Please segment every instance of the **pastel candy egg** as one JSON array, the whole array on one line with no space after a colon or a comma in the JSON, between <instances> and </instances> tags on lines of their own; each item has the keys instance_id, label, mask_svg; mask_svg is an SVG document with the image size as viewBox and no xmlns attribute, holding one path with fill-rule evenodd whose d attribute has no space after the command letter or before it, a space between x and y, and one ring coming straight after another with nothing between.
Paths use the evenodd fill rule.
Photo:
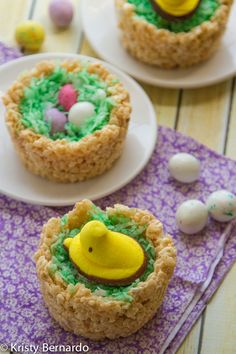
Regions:
<instances>
[{"instance_id":1,"label":"pastel candy egg","mask_svg":"<svg viewBox=\"0 0 236 354\"><path fill-rule=\"evenodd\" d=\"M200 172L200 162L197 158L190 154L186 153L179 153L174 155L170 158L168 166L170 174L174 178L178 181L184 183L190 183L194 182L199 178Z\"/></svg>"},{"instance_id":2,"label":"pastel candy egg","mask_svg":"<svg viewBox=\"0 0 236 354\"><path fill-rule=\"evenodd\" d=\"M69 122L70 122L76 125L76 126L80 126L87 118L89 118L95 114L95 107L92 103L88 102L79 102L72 106L72 107L69 112L68 118Z\"/></svg>"},{"instance_id":3,"label":"pastel candy egg","mask_svg":"<svg viewBox=\"0 0 236 354\"><path fill-rule=\"evenodd\" d=\"M41 24L35 21L29 20L28 21L24 21L19 24L16 28L15 33L15 37L17 42L24 50L34 52L39 50L43 42L45 37L45 33L44 29Z\"/></svg>"},{"instance_id":4,"label":"pastel candy egg","mask_svg":"<svg viewBox=\"0 0 236 354\"><path fill-rule=\"evenodd\" d=\"M66 111L69 111L72 106L77 102L78 94L74 88L71 84L65 84L60 90L58 96L58 100L60 104L60 105L64 107Z\"/></svg>"},{"instance_id":5,"label":"pastel candy egg","mask_svg":"<svg viewBox=\"0 0 236 354\"><path fill-rule=\"evenodd\" d=\"M67 119L64 113L55 108L49 108L45 113L45 120L51 124L51 133L54 134L58 132L64 132L65 130L65 125L67 121Z\"/></svg>"},{"instance_id":6,"label":"pastel candy egg","mask_svg":"<svg viewBox=\"0 0 236 354\"><path fill-rule=\"evenodd\" d=\"M208 198L206 202L207 207L210 214L212 218L220 222L227 222L235 218L236 216L236 196L230 192L226 190L220 190L212 193Z\"/></svg>"},{"instance_id":7,"label":"pastel candy egg","mask_svg":"<svg viewBox=\"0 0 236 354\"><path fill-rule=\"evenodd\" d=\"M106 94L105 90L102 89L98 89L95 94L94 96L94 100L95 99L101 100L106 98Z\"/></svg>"},{"instance_id":8,"label":"pastel candy egg","mask_svg":"<svg viewBox=\"0 0 236 354\"><path fill-rule=\"evenodd\" d=\"M74 12L72 4L69 0L52 0L49 5L49 15L52 21L57 27L61 28L65 28L69 26L73 18L73 14Z\"/></svg>"},{"instance_id":9,"label":"pastel candy egg","mask_svg":"<svg viewBox=\"0 0 236 354\"><path fill-rule=\"evenodd\" d=\"M176 222L179 229L183 232L187 234L194 234L199 232L206 226L208 219L208 211L206 205L201 202L202 201L196 200L188 200L184 202L178 207L176 214Z\"/></svg>"}]
</instances>

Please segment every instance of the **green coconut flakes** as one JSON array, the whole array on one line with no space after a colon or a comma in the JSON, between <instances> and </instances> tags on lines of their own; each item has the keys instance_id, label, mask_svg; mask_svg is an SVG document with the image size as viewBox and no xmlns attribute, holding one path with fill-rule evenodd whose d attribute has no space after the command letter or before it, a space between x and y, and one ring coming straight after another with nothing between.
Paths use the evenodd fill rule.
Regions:
<instances>
[{"instance_id":1,"label":"green coconut flakes","mask_svg":"<svg viewBox=\"0 0 236 354\"><path fill-rule=\"evenodd\" d=\"M32 78L30 85L24 91L24 96L19 106L20 112L22 116L21 121L26 128L30 128L36 133L47 137L53 140L60 139L65 139L71 141L78 141L82 138L94 132L103 128L108 122L110 118L110 114L115 105L114 101L110 96L107 83L101 80L98 75L89 73L85 68L77 73L68 72L65 68L58 66L50 75L37 78ZM51 135L51 126L45 119L45 111L50 108L57 108L68 116L68 112L64 112L64 108L58 104L58 94L61 88L66 84L72 84L78 93L78 102L86 101L95 105L95 115L85 120L84 124L79 127L68 121L65 126L65 132L58 132ZM96 95L97 89L102 89L107 93L107 98L100 98Z\"/></svg>"},{"instance_id":2,"label":"green coconut flakes","mask_svg":"<svg viewBox=\"0 0 236 354\"><path fill-rule=\"evenodd\" d=\"M86 221L98 220L104 223L110 230L122 233L132 237L140 243L146 252L148 260L146 270L139 279L136 279L133 283L128 286L110 286L101 284L97 284L90 281L85 277L78 273L78 271L70 260L68 254L63 245L64 240L69 237L75 237L80 231L83 226L82 224L80 228L70 230L66 227L67 223L67 215L61 218L61 231L56 242L51 247L52 261L50 267L50 271L52 275L56 273L68 284L69 284L73 287L80 283L93 292L100 296L107 297L111 297L117 300L131 302L133 299L129 292L133 288L137 286L141 281L145 281L149 275L154 271L155 253L155 249L147 239L143 237L143 233L147 227L139 225L129 218L121 215L109 215L98 207L94 207L90 214L90 218Z\"/></svg>"},{"instance_id":3,"label":"green coconut flakes","mask_svg":"<svg viewBox=\"0 0 236 354\"><path fill-rule=\"evenodd\" d=\"M176 33L183 32L187 32L191 31L195 27L200 25L204 22L210 20L215 13L218 8L219 8L220 4L219 0L201 0L200 3L193 16L187 19L179 21L173 22L168 21L160 16L153 8L150 0L128 0L129 3L135 5L135 11L138 17L145 20L160 29L165 29Z\"/></svg>"}]
</instances>

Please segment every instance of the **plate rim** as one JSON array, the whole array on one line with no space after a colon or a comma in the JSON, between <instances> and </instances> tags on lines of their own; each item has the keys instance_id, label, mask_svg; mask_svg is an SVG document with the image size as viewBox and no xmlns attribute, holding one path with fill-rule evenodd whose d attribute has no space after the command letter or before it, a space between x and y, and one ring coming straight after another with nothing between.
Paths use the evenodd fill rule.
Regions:
<instances>
[{"instance_id":1,"label":"plate rim","mask_svg":"<svg viewBox=\"0 0 236 354\"><path fill-rule=\"evenodd\" d=\"M35 58L43 59L47 59L49 60L57 57L60 58L81 58L87 60L95 61L100 63L107 67L116 74L116 71L122 77L136 87L136 89L140 91L147 101L149 101L150 117L153 125L155 125L155 129L153 139L150 145L149 151L147 156L136 172L117 187L111 187L108 192L102 193L97 192L94 196L88 196L91 200L95 201L99 199L110 195L115 192L119 190L130 183L134 178L138 176L148 163L152 155L156 145L158 138L158 123L156 114L152 103L150 99L139 83L138 83L131 77L126 73L121 70L112 64L100 59L95 58L90 56L76 53L52 52L54 53L42 53L25 56L18 58L14 60L1 65L0 68L0 75L2 71L9 70L10 67L16 65L20 62L25 62L30 61ZM15 200L26 203L34 205L46 206L51 207L59 207L70 206L76 203L80 198L79 196L70 198L66 201L56 201L58 202L47 200L46 203L43 199L37 200L27 197L16 195L8 191L3 190L0 183L0 193ZM96 176L95 178L92 180L96 180ZM39 176L35 176L36 178Z\"/></svg>"},{"instance_id":2,"label":"plate rim","mask_svg":"<svg viewBox=\"0 0 236 354\"><path fill-rule=\"evenodd\" d=\"M222 82L231 78L235 76L236 72L236 66L232 72L220 77L213 78L213 79L209 78L209 79L205 81L192 84L189 82L181 83L173 81L167 81L163 79L156 79L148 78L139 74L139 72L142 73L142 70L138 71L137 75L129 72L128 71L124 71L126 74L131 76L137 80L139 80L144 83L153 85L159 87L173 89L194 89L212 86L218 83ZM112 62L110 58L103 54L96 46L95 41L91 40L91 36L87 30L87 26L85 25L86 21L86 17L84 14L85 8L89 6L89 0L85 0L81 0L79 6L80 6L82 25L83 23L83 30L91 46L94 50L102 59L111 64L117 67L121 70L125 70L124 68L117 65L117 63ZM133 58L137 62L137 66L139 64L148 66L149 65L139 62L137 59ZM175 69L166 71L171 72L175 72ZM106 0L99 0L104 2L108 0ZM200 64L195 67L198 68ZM165 69L158 69L165 71Z\"/></svg>"}]
</instances>

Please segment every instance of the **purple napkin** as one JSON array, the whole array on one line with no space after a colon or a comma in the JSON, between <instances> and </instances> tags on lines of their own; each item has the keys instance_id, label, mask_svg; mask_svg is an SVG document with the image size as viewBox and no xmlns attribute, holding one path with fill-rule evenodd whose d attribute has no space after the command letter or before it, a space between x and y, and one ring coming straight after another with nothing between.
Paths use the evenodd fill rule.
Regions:
<instances>
[{"instance_id":1,"label":"purple napkin","mask_svg":"<svg viewBox=\"0 0 236 354\"><path fill-rule=\"evenodd\" d=\"M97 204L103 207L118 203L122 203L148 209L160 218L165 225L166 231L173 235L178 251L178 261L176 270L162 306L153 320L137 333L127 338L114 341L93 342L73 335L62 330L50 317L41 297L35 272L35 267L32 257L36 249L40 232L43 224L51 217L62 215L70 209L56 209L29 205L15 201L0 195L0 236L1 240L0 257L0 342L7 345L13 344L40 345L46 343L54 345L75 345L80 343L88 345L93 353L105 353L124 352L143 353L145 349L150 353L174 353L190 330L209 300L236 259L236 228L234 222L230 225L220 224L212 221L202 233L194 237L181 235L176 228L174 215L177 205L187 198L198 198L204 201L208 194L215 190L223 188L236 192L236 162L219 155L210 150L191 139L162 126L159 130L158 142L151 160L146 168L135 180L118 192L97 202ZM201 179L193 185L182 185L172 180L168 174L167 167L168 160L171 155L180 151L190 151L202 161L202 170ZM18 50L6 46L0 42L0 64L22 55Z\"/></svg>"},{"instance_id":2,"label":"purple napkin","mask_svg":"<svg viewBox=\"0 0 236 354\"><path fill-rule=\"evenodd\" d=\"M74 345L80 342L88 345L93 353L108 353L132 351L136 353L142 353L144 348L151 353L174 353L202 311L224 276L236 259L236 229L234 223L227 225L211 221L203 232L195 236L185 236L177 230L175 222L175 212L178 205L184 200L191 198L197 198L204 201L211 192L218 189L226 188L235 193L236 189L236 162L219 155L193 140L170 129L161 127L159 131L158 140L153 156L143 172L128 185L119 191L97 202L102 208L117 203L123 203L130 206L148 209L158 217L164 223L166 231L173 235L178 252L178 260L176 270L169 287L164 301L156 316L142 329L130 337L113 341L108 340L98 343L75 336L62 330L49 315L43 303L39 289L32 257L36 249L39 236L43 223L53 216L59 216L67 212L69 208L57 209L28 205L0 196L0 223L1 245L0 263L1 267L0 284L0 316L1 320L0 343L28 343L36 345L47 343L56 345L63 344ZM193 154L201 160L202 171L200 180L192 185L183 185L172 180L168 173L167 166L170 156L179 151L187 151Z\"/></svg>"}]
</instances>

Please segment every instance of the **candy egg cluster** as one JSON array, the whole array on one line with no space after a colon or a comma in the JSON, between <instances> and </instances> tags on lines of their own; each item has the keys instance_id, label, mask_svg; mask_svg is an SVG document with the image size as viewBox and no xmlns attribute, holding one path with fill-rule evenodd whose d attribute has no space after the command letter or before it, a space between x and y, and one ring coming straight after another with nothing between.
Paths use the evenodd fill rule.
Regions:
<instances>
[{"instance_id":1,"label":"candy egg cluster","mask_svg":"<svg viewBox=\"0 0 236 354\"><path fill-rule=\"evenodd\" d=\"M194 234L199 232L206 226L208 218L208 213L215 220L219 222L228 222L232 220L236 217L236 196L230 192L225 190L220 190L212 193L207 199L205 204L197 200L188 200L182 203L178 208L176 214L176 222L179 229L183 232L187 234Z\"/></svg>"},{"instance_id":2,"label":"candy egg cluster","mask_svg":"<svg viewBox=\"0 0 236 354\"><path fill-rule=\"evenodd\" d=\"M198 200L188 200L182 203L178 208L176 212L176 223L181 232L188 234L195 234L201 231L207 224L209 215L218 222L227 222L233 220L236 216L236 196L227 190L219 190L211 194L207 199L205 204ZM170 158L168 165L169 172L172 177L178 181L184 183L192 183L198 180L200 175L201 170L200 161L192 155L187 153L177 153Z\"/></svg>"},{"instance_id":3,"label":"candy egg cluster","mask_svg":"<svg viewBox=\"0 0 236 354\"><path fill-rule=\"evenodd\" d=\"M50 124L51 128L51 135L60 132L65 132L65 126L67 122L69 122L78 127L79 127L83 124L85 120L95 115L95 106L90 102L85 101L81 102L78 102L79 92L77 92L72 84L67 84L62 86L58 94L58 104L65 112L60 111L57 107L50 107L45 110L45 120ZM106 92L99 88L95 94L97 99L101 99L106 97Z\"/></svg>"}]
</instances>

